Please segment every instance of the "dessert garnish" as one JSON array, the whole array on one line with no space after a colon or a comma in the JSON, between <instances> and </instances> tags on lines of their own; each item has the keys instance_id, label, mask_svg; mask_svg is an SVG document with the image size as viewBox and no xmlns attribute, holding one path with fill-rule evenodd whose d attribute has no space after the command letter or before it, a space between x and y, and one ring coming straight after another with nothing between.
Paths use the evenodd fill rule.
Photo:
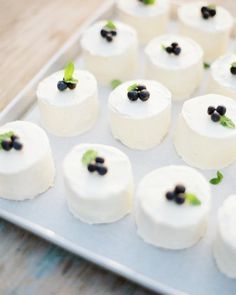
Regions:
<instances>
[{"instance_id":1,"label":"dessert garnish","mask_svg":"<svg viewBox=\"0 0 236 295\"><path fill-rule=\"evenodd\" d=\"M216 108L213 106L209 106L207 111L209 116L211 116L211 120L216 123L219 122L222 126L233 129L236 127L234 122L228 117L225 115L227 110L225 106L220 105Z\"/></svg>"},{"instance_id":2,"label":"dessert garnish","mask_svg":"<svg viewBox=\"0 0 236 295\"><path fill-rule=\"evenodd\" d=\"M234 75L236 75L236 62L233 62L231 65L230 72Z\"/></svg>"},{"instance_id":3,"label":"dessert garnish","mask_svg":"<svg viewBox=\"0 0 236 295\"><path fill-rule=\"evenodd\" d=\"M208 63L204 62L203 65L204 69L209 69L211 65Z\"/></svg>"},{"instance_id":4,"label":"dessert garnish","mask_svg":"<svg viewBox=\"0 0 236 295\"><path fill-rule=\"evenodd\" d=\"M111 87L113 90L119 86L121 83L122 85L122 81L120 80L114 79L116 80L112 80L111 83Z\"/></svg>"},{"instance_id":5,"label":"dessert garnish","mask_svg":"<svg viewBox=\"0 0 236 295\"><path fill-rule=\"evenodd\" d=\"M181 52L181 48L177 42L172 42L170 46L166 46L162 45L162 47L168 54L172 54L173 52L173 54L178 56Z\"/></svg>"},{"instance_id":6,"label":"dessert garnish","mask_svg":"<svg viewBox=\"0 0 236 295\"><path fill-rule=\"evenodd\" d=\"M82 161L82 162L87 168L90 173L93 173L97 171L99 175L103 176L103 175L107 174L108 170L108 168L104 165L105 161L105 159L99 156L98 157L98 152L94 150L88 150L83 154Z\"/></svg>"},{"instance_id":7,"label":"dessert garnish","mask_svg":"<svg viewBox=\"0 0 236 295\"><path fill-rule=\"evenodd\" d=\"M100 33L103 38L104 38L109 42L113 41L113 39L117 34L117 29L115 24L110 20L108 20L105 26L101 29Z\"/></svg>"},{"instance_id":8,"label":"dessert garnish","mask_svg":"<svg viewBox=\"0 0 236 295\"><path fill-rule=\"evenodd\" d=\"M22 150L23 146L24 145L20 142L19 138L14 132L10 131L3 134L0 134L0 150L9 151L12 149L14 149L18 151Z\"/></svg>"},{"instance_id":9,"label":"dessert garnish","mask_svg":"<svg viewBox=\"0 0 236 295\"><path fill-rule=\"evenodd\" d=\"M150 94L147 90L145 85L136 84L136 83L128 87L128 91L127 95L130 101L137 101L139 98L142 101L146 101L150 98Z\"/></svg>"},{"instance_id":10,"label":"dessert garnish","mask_svg":"<svg viewBox=\"0 0 236 295\"><path fill-rule=\"evenodd\" d=\"M180 184L179 184L177 185L176 185L173 191L168 191L165 196L166 196L166 199L170 201L174 201L176 204L181 205L185 203L187 201L190 205L197 206L201 205L201 202L194 194L186 192L186 187Z\"/></svg>"},{"instance_id":11,"label":"dessert garnish","mask_svg":"<svg viewBox=\"0 0 236 295\"><path fill-rule=\"evenodd\" d=\"M222 182L224 176L223 175L220 171L217 171L216 177L211 179L209 182L214 185L217 185Z\"/></svg>"},{"instance_id":12,"label":"dessert garnish","mask_svg":"<svg viewBox=\"0 0 236 295\"><path fill-rule=\"evenodd\" d=\"M201 12L203 19L207 19L212 18L216 15L216 5L212 4L209 4L211 5L201 7Z\"/></svg>"},{"instance_id":13,"label":"dessert garnish","mask_svg":"<svg viewBox=\"0 0 236 295\"><path fill-rule=\"evenodd\" d=\"M155 4L156 0L137 0L140 2L146 5L150 5Z\"/></svg>"},{"instance_id":14,"label":"dessert garnish","mask_svg":"<svg viewBox=\"0 0 236 295\"><path fill-rule=\"evenodd\" d=\"M64 71L64 75L63 80L58 82L57 85L58 90L63 91L67 89L67 88L71 89L71 90L76 88L78 81L77 79L73 78L74 70L74 64L73 62L69 62L65 68Z\"/></svg>"}]
</instances>

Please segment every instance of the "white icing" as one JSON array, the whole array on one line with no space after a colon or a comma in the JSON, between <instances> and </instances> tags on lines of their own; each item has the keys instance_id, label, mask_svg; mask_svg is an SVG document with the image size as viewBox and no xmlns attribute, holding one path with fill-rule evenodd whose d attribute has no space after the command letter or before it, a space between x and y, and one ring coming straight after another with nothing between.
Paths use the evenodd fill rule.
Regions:
<instances>
[{"instance_id":1,"label":"white icing","mask_svg":"<svg viewBox=\"0 0 236 295\"><path fill-rule=\"evenodd\" d=\"M155 170L144 177L138 186L136 200L136 222L139 235L147 242L157 246L172 249L182 249L192 246L204 235L207 224L208 213L210 209L211 197L209 185L202 175L195 170L185 166L168 166ZM201 206L193 206L187 203L178 206L174 201L168 201L165 196L166 192L173 190L177 184L181 184L185 186L187 192L195 194L201 202Z\"/></svg>"},{"instance_id":2,"label":"white icing","mask_svg":"<svg viewBox=\"0 0 236 295\"><path fill-rule=\"evenodd\" d=\"M203 51L199 45L194 41L188 38L179 35L169 34L155 38L150 42L145 49L146 61L146 76L154 78L162 83L170 89L175 99L186 99L191 95L198 86L201 80L203 72ZM168 54L161 46L170 46L173 42L177 42L181 48L181 53L177 56L173 54Z\"/></svg>"},{"instance_id":3,"label":"white icing","mask_svg":"<svg viewBox=\"0 0 236 295\"><path fill-rule=\"evenodd\" d=\"M64 71L57 72L44 79L38 86L37 93L38 101L42 122L46 129L47 129L52 133L59 136L73 136L86 131L91 128L97 118L99 109L99 104L97 96L97 82L93 75L86 71L81 71L75 70L73 77L78 80L76 88L72 90L68 89L64 91L59 91L57 87L57 82L63 80Z\"/></svg>"},{"instance_id":4,"label":"white icing","mask_svg":"<svg viewBox=\"0 0 236 295\"><path fill-rule=\"evenodd\" d=\"M41 128L30 122L17 121L6 124L0 128L0 134L10 131L12 131L19 136L20 141L23 145L23 149L20 152L13 149L7 152L8 151L0 150L0 196L7 199L18 200L30 199L43 192L53 185L54 173L55 175L53 160L52 158L50 145L46 133Z\"/></svg>"},{"instance_id":5,"label":"white icing","mask_svg":"<svg viewBox=\"0 0 236 295\"><path fill-rule=\"evenodd\" d=\"M211 117L206 113L209 106L213 106L224 105L227 109L226 115L234 122L236 122L236 102L227 97L215 94L210 94L208 95L200 96L187 101L184 104L178 121L174 140L177 151L184 160L190 165L198 167L198 168L207 169L221 168L227 166L236 160L236 129L232 129L224 127L219 123L212 122Z\"/></svg>"},{"instance_id":6,"label":"white icing","mask_svg":"<svg viewBox=\"0 0 236 295\"><path fill-rule=\"evenodd\" d=\"M171 105L171 93L162 85L154 81L146 80L132 80L124 83L115 89L109 96L109 119L113 136L131 148L138 149L149 149L160 143L163 138L167 133L170 125ZM150 94L150 99L144 102L139 99L139 100L132 102L127 98L128 87L136 83L145 85Z\"/></svg>"},{"instance_id":7,"label":"white icing","mask_svg":"<svg viewBox=\"0 0 236 295\"><path fill-rule=\"evenodd\" d=\"M82 144L75 147L66 157L64 163L64 173L65 185L67 193L67 199L70 210L73 214L76 217L87 223L107 223L116 221L130 212L131 208L133 189L133 179L131 165L127 156L116 148L95 144ZM105 159L105 164L108 169L108 173L104 176L101 176L96 173L90 173L85 165L82 164L82 155L89 149L93 149L97 151L99 155Z\"/></svg>"},{"instance_id":8,"label":"white icing","mask_svg":"<svg viewBox=\"0 0 236 295\"><path fill-rule=\"evenodd\" d=\"M218 228L218 232L216 240L214 246L214 255L218 266L221 271L228 276L232 278L236 278L236 230L235 232L236 224L236 195L230 195L224 202L218 213L218 221L219 223Z\"/></svg>"}]
</instances>

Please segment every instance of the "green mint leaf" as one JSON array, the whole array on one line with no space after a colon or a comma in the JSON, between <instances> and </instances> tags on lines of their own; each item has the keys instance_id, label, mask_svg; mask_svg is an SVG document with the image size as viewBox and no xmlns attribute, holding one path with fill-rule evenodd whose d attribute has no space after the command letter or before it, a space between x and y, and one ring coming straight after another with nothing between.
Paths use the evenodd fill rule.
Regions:
<instances>
[{"instance_id":1,"label":"green mint leaf","mask_svg":"<svg viewBox=\"0 0 236 295\"><path fill-rule=\"evenodd\" d=\"M156 0L143 0L143 3L147 5L151 5L155 4Z\"/></svg>"},{"instance_id":2,"label":"green mint leaf","mask_svg":"<svg viewBox=\"0 0 236 295\"><path fill-rule=\"evenodd\" d=\"M201 205L201 201L197 198L197 196L191 193L186 193L185 196L186 200L192 205L194 206L198 206Z\"/></svg>"},{"instance_id":3,"label":"green mint leaf","mask_svg":"<svg viewBox=\"0 0 236 295\"><path fill-rule=\"evenodd\" d=\"M217 177L221 182L223 178L223 174L219 171L217 171Z\"/></svg>"},{"instance_id":4,"label":"green mint leaf","mask_svg":"<svg viewBox=\"0 0 236 295\"><path fill-rule=\"evenodd\" d=\"M208 7L210 9L216 10L214 9L216 9L216 5L212 3L213 4L209 4Z\"/></svg>"},{"instance_id":5,"label":"green mint leaf","mask_svg":"<svg viewBox=\"0 0 236 295\"><path fill-rule=\"evenodd\" d=\"M87 165L91 163L93 161L94 161L98 154L97 151L93 150L87 150L83 155L82 159L82 163L85 165Z\"/></svg>"},{"instance_id":6,"label":"green mint leaf","mask_svg":"<svg viewBox=\"0 0 236 295\"><path fill-rule=\"evenodd\" d=\"M163 50L166 50L166 46L162 44L161 47Z\"/></svg>"},{"instance_id":7,"label":"green mint leaf","mask_svg":"<svg viewBox=\"0 0 236 295\"><path fill-rule=\"evenodd\" d=\"M2 146L1 145L2 141L10 139L12 135L13 137L14 133L13 131L10 131L2 134L0 134L0 150L2 150Z\"/></svg>"},{"instance_id":8,"label":"green mint leaf","mask_svg":"<svg viewBox=\"0 0 236 295\"><path fill-rule=\"evenodd\" d=\"M116 25L112 22L114 21L108 20L105 26L107 28L111 30L116 30Z\"/></svg>"},{"instance_id":9,"label":"green mint leaf","mask_svg":"<svg viewBox=\"0 0 236 295\"><path fill-rule=\"evenodd\" d=\"M120 80L113 80L112 79L111 84L112 89L113 89L117 88L121 83L122 85L122 81Z\"/></svg>"},{"instance_id":10,"label":"green mint leaf","mask_svg":"<svg viewBox=\"0 0 236 295\"><path fill-rule=\"evenodd\" d=\"M203 67L204 65L204 69L209 69L211 65L208 63L204 62Z\"/></svg>"},{"instance_id":11,"label":"green mint leaf","mask_svg":"<svg viewBox=\"0 0 236 295\"><path fill-rule=\"evenodd\" d=\"M65 68L64 71L64 81L69 82L71 82L73 79L74 68L74 64L73 62L69 62Z\"/></svg>"},{"instance_id":12,"label":"green mint leaf","mask_svg":"<svg viewBox=\"0 0 236 295\"><path fill-rule=\"evenodd\" d=\"M230 65L232 65L232 67L236 67L236 62L234 62Z\"/></svg>"},{"instance_id":13,"label":"green mint leaf","mask_svg":"<svg viewBox=\"0 0 236 295\"><path fill-rule=\"evenodd\" d=\"M221 183L221 182L223 179L223 174L219 171L217 171L217 177L216 178L212 178L209 182L214 185L216 185L220 183Z\"/></svg>"},{"instance_id":14,"label":"green mint leaf","mask_svg":"<svg viewBox=\"0 0 236 295\"><path fill-rule=\"evenodd\" d=\"M127 92L132 91L136 90L136 89L138 85L136 82L135 84L133 84L130 86L129 86L127 90L129 91Z\"/></svg>"},{"instance_id":15,"label":"green mint leaf","mask_svg":"<svg viewBox=\"0 0 236 295\"><path fill-rule=\"evenodd\" d=\"M229 118L228 117L224 115L225 116L221 116L220 120L220 124L225 127L233 129L236 127L235 123Z\"/></svg>"}]
</instances>

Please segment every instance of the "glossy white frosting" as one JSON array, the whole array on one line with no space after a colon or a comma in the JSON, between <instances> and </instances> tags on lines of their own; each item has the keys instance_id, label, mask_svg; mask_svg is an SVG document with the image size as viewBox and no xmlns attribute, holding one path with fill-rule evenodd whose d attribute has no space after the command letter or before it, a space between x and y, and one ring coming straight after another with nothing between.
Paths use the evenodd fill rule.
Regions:
<instances>
[{"instance_id":1,"label":"glossy white frosting","mask_svg":"<svg viewBox=\"0 0 236 295\"><path fill-rule=\"evenodd\" d=\"M66 157L64 161L64 176L67 200L69 208L73 215L83 221L90 224L101 223L108 223L116 221L123 217L130 212L131 208L133 191L133 179L131 165L127 156L119 150L113 147L96 144L81 144L72 149L72 150ZM86 166L82 164L82 156L89 148L97 151L99 155L105 159L105 164L108 169L108 173L104 176L97 175L97 172L91 173L88 171Z\"/></svg>"},{"instance_id":2,"label":"glossy white frosting","mask_svg":"<svg viewBox=\"0 0 236 295\"><path fill-rule=\"evenodd\" d=\"M95 75L99 82L106 84L110 83L113 79L125 80L132 77L137 68L138 58L138 50L137 33L133 28L118 21L114 21L117 28L117 36L115 36L112 42L107 42L100 34L101 29L104 27L107 21L100 21L92 25L83 35L81 40L81 44L84 60L87 68Z\"/></svg>"},{"instance_id":3,"label":"glossy white frosting","mask_svg":"<svg viewBox=\"0 0 236 295\"><path fill-rule=\"evenodd\" d=\"M208 88L209 92L212 92L230 97L236 100L236 75L232 75L230 71L231 66L233 62L236 62L236 54L228 54L221 57L214 62L211 66L210 76Z\"/></svg>"},{"instance_id":4,"label":"glossy white frosting","mask_svg":"<svg viewBox=\"0 0 236 295\"><path fill-rule=\"evenodd\" d=\"M179 35L171 34L167 34L156 38L149 42L149 43L145 49L146 65L146 77L154 79L164 84L172 93L173 99L178 100L187 99L196 89L199 85L203 74L203 51L199 45L194 41L188 38ZM170 46L172 42L177 42L181 48L181 53L177 56L173 54L169 54L162 48L163 44L165 47Z\"/></svg>"},{"instance_id":5,"label":"glossy white frosting","mask_svg":"<svg viewBox=\"0 0 236 295\"><path fill-rule=\"evenodd\" d=\"M166 87L155 81L147 80L132 80L134 81L129 81L122 84L112 91L109 97L109 120L112 133L114 137L130 148L143 150L151 148L160 143L168 132L171 118L171 94ZM139 99L136 101L130 101L127 96L128 87L136 83L145 85L150 94L150 99L144 102Z\"/></svg>"},{"instance_id":6,"label":"glossy white frosting","mask_svg":"<svg viewBox=\"0 0 236 295\"><path fill-rule=\"evenodd\" d=\"M170 5L168 0L157 0L154 4L150 5L146 5L142 3L137 0L117 0L116 3L117 3L118 15L120 19L124 22L135 28L138 34L139 41L143 44L147 43L149 41L153 38L165 32L167 28L169 17Z\"/></svg>"},{"instance_id":7,"label":"glossy white frosting","mask_svg":"<svg viewBox=\"0 0 236 295\"><path fill-rule=\"evenodd\" d=\"M137 190L136 199L135 214L138 234L143 238L145 242L149 243L156 246L171 249L182 249L190 247L197 243L204 234L207 226L207 221L211 203L211 194L208 182L204 178L200 173L193 169L186 166L168 166L153 171L144 177L139 184ZM187 192L195 194L201 202L201 206L194 206L187 203L179 205L172 201L168 201L165 196L166 192L173 190L177 184L181 184L185 186Z\"/></svg>"},{"instance_id":8,"label":"glossy white frosting","mask_svg":"<svg viewBox=\"0 0 236 295\"><path fill-rule=\"evenodd\" d=\"M42 123L47 130L51 133L58 136L74 136L87 131L93 126L97 118L99 111L99 104L97 90L97 82L93 75L86 71L82 71L76 70L74 73L74 78L79 79L76 88L72 90L68 89L64 91L59 91L57 87L58 81L63 80L64 71L59 71L51 75L39 83L37 91L38 103Z\"/></svg>"},{"instance_id":9,"label":"glossy white frosting","mask_svg":"<svg viewBox=\"0 0 236 295\"><path fill-rule=\"evenodd\" d=\"M205 55L205 62L211 62L221 55L226 52L229 40L230 34L232 30L234 23L234 19L227 10L217 5L216 8L217 12L215 16L206 20L202 16L201 11L201 7L210 4L205 1L201 1L197 2L193 2L187 3L181 6L178 10L178 16L180 24L180 32L184 35L188 36L198 42L202 47L204 51Z\"/></svg>"},{"instance_id":10,"label":"glossy white frosting","mask_svg":"<svg viewBox=\"0 0 236 295\"><path fill-rule=\"evenodd\" d=\"M3 198L20 201L20 200L31 199L44 192L53 185L55 170L49 142L46 133L38 126L32 123L24 121L15 121L6 124L0 128L0 135L6 132L13 131L20 139L20 141L23 145L23 149L19 151L13 149L9 151L0 150L0 196Z\"/></svg>"},{"instance_id":11,"label":"glossy white frosting","mask_svg":"<svg viewBox=\"0 0 236 295\"><path fill-rule=\"evenodd\" d=\"M206 95L194 98L185 102L178 120L175 132L174 141L177 152L183 159L186 162L190 165L203 169L219 169L228 166L236 160L236 129L232 129L224 127L219 123L215 123L211 121L211 117L207 113L208 106L213 106L224 105L227 109L226 115L234 122L236 122L236 102L233 100L227 97L215 94Z\"/></svg>"},{"instance_id":12,"label":"glossy white frosting","mask_svg":"<svg viewBox=\"0 0 236 295\"><path fill-rule=\"evenodd\" d=\"M236 219L236 195L231 195L226 199L221 207L218 212L218 231L216 239L214 245L214 255L218 266L221 272L222 272L229 277L236 278Z\"/></svg>"}]
</instances>

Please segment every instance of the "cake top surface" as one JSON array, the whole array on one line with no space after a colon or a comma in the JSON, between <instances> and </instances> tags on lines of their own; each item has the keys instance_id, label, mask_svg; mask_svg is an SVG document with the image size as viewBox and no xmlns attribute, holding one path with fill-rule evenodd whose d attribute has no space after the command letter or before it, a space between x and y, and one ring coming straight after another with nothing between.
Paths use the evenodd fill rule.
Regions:
<instances>
[{"instance_id":1,"label":"cake top surface","mask_svg":"<svg viewBox=\"0 0 236 295\"><path fill-rule=\"evenodd\" d=\"M230 71L232 64L236 62L236 54L231 53L233 54L228 54L221 57L214 62L211 66L211 73L213 77L219 84L224 86L225 87L230 88L234 91L236 91L236 75L232 75L232 73Z\"/></svg>"},{"instance_id":2,"label":"cake top surface","mask_svg":"<svg viewBox=\"0 0 236 295\"><path fill-rule=\"evenodd\" d=\"M89 28L84 33L81 40L81 44L82 48L88 51L92 55L98 55L102 57L106 57L119 55L123 53L132 45L137 46L137 34L135 30L130 26L125 24L118 21L114 21L116 28L117 34L114 38L112 42L109 42L101 36L101 31L107 23L107 21L103 20L94 24Z\"/></svg>"},{"instance_id":3,"label":"cake top surface","mask_svg":"<svg viewBox=\"0 0 236 295\"><path fill-rule=\"evenodd\" d=\"M203 6L207 6L211 3L209 3L205 1L200 1L198 2L193 2L187 3L181 6L178 10L178 16L180 20L188 25L199 29L203 31L208 31L206 32L212 33L220 31L228 30L233 27L234 20L230 13L227 10L220 6L216 6L216 14L214 17L207 19L202 18L201 9Z\"/></svg>"},{"instance_id":4,"label":"cake top surface","mask_svg":"<svg viewBox=\"0 0 236 295\"><path fill-rule=\"evenodd\" d=\"M14 121L4 125L0 127L0 134L11 131L18 136L20 141L23 145L23 149L19 151L13 149L9 151L0 150L0 173L7 174L20 173L22 170L27 169L46 155L50 148L48 139L46 134L43 129L34 124L30 122L22 121Z\"/></svg>"},{"instance_id":5,"label":"cake top surface","mask_svg":"<svg viewBox=\"0 0 236 295\"><path fill-rule=\"evenodd\" d=\"M131 15L142 18L147 17L155 17L161 14L166 13L169 9L170 3L169 5L169 0L156 0L154 4L148 5L146 5L137 0L117 0L117 4L118 8L122 10Z\"/></svg>"},{"instance_id":6,"label":"cake top surface","mask_svg":"<svg viewBox=\"0 0 236 295\"><path fill-rule=\"evenodd\" d=\"M160 67L168 69L178 70L183 68L188 67L194 64L201 62L203 58L203 51L201 47L194 41L192 39L175 34L167 34L155 38L149 42L145 49L146 54L152 63ZM179 56L172 54L174 53L169 54L163 47L164 46L165 48L169 46L176 41L181 49Z\"/></svg>"},{"instance_id":7,"label":"cake top surface","mask_svg":"<svg viewBox=\"0 0 236 295\"><path fill-rule=\"evenodd\" d=\"M91 96L97 93L97 83L95 78L92 74L87 71L75 70L74 74L74 78L78 79L78 82L76 88L72 90L71 89L67 89L63 91L59 91L57 87L57 83L63 79L64 75L64 71L63 70L56 72L51 75L47 77L39 83L37 90L37 97L46 103L60 107L69 106L77 104L82 102Z\"/></svg>"},{"instance_id":8,"label":"cake top surface","mask_svg":"<svg viewBox=\"0 0 236 295\"><path fill-rule=\"evenodd\" d=\"M128 117L139 118L143 118L152 116L157 114L161 112L171 105L171 94L167 88L161 84L155 81L149 80L134 80L123 83L114 90L112 92L109 97L109 106L112 110L117 112L123 115ZM138 101L130 101L127 95L129 86L134 84L138 84L145 85L147 90L150 94L150 98L146 101L136 100Z\"/></svg>"},{"instance_id":9,"label":"cake top surface","mask_svg":"<svg viewBox=\"0 0 236 295\"><path fill-rule=\"evenodd\" d=\"M232 246L236 249L236 195L230 195L224 202L222 206L219 210L218 214L219 228L221 235L228 244Z\"/></svg>"},{"instance_id":10,"label":"cake top surface","mask_svg":"<svg viewBox=\"0 0 236 295\"><path fill-rule=\"evenodd\" d=\"M232 120L236 125L236 102L232 99L221 95L213 94L210 94L201 96L188 100L183 104L182 113L181 113L189 128L201 135L212 138L221 139L227 138L232 136L235 137L236 135L236 128L233 129L222 126L219 122L213 122L207 112L209 106L216 107L222 105L227 108L226 116Z\"/></svg>"},{"instance_id":11,"label":"cake top surface","mask_svg":"<svg viewBox=\"0 0 236 295\"><path fill-rule=\"evenodd\" d=\"M113 147L103 145L95 144L80 144L72 149L72 150L66 157L64 161L64 173L65 177L70 183L70 185L75 194L79 194L80 198L88 198L92 199L109 197L109 196L121 191L128 185L132 176L131 164L128 158L124 153L117 149ZM96 151L100 157L104 158L105 162L104 165L107 167L108 171L106 175L102 176L95 172L92 173L88 171L87 166L82 163L82 159L85 152L92 149Z\"/></svg>"},{"instance_id":12,"label":"cake top surface","mask_svg":"<svg viewBox=\"0 0 236 295\"><path fill-rule=\"evenodd\" d=\"M144 177L141 181L137 189L137 197L143 209L155 222L168 224L176 228L191 224L195 225L210 208L210 203L211 199L210 188L208 183L201 174L194 169L186 166L168 166L155 170ZM188 193L195 194L201 202L202 205L196 206L186 203L179 205L172 201L168 201L165 196L167 192L173 190L176 185L180 184L184 185Z\"/></svg>"}]
</instances>

